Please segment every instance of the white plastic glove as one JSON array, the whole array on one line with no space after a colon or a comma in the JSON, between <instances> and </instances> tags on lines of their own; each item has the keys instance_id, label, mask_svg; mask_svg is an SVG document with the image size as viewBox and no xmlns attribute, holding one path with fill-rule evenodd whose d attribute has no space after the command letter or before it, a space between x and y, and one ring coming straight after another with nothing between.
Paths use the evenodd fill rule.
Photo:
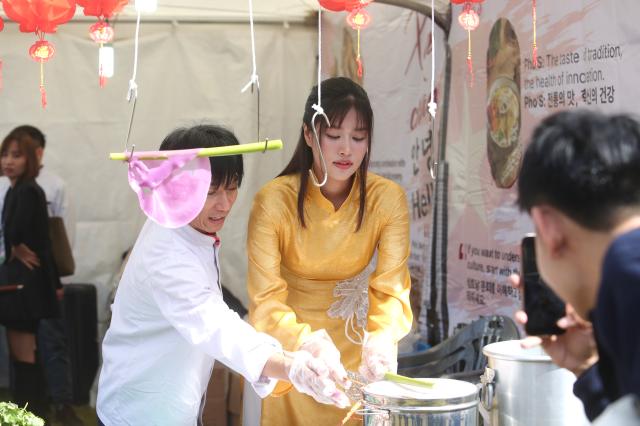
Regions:
<instances>
[{"instance_id":1,"label":"white plastic glove","mask_svg":"<svg viewBox=\"0 0 640 426\"><path fill-rule=\"evenodd\" d=\"M309 395L320 403L337 405L340 408L345 408L349 406L349 399L343 392L338 389L333 381L329 379L329 371L322 361L314 357L308 351L287 352L292 359L286 372L290 381L299 392Z\"/></svg>"},{"instance_id":2,"label":"white plastic glove","mask_svg":"<svg viewBox=\"0 0 640 426\"><path fill-rule=\"evenodd\" d=\"M323 362L328 370L330 379L339 384L347 390L351 384L348 378L347 373L340 360L340 353L336 347L328 333L323 328L310 334L303 342L298 349L308 352Z\"/></svg>"},{"instance_id":3,"label":"white plastic glove","mask_svg":"<svg viewBox=\"0 0 640 426\"><path fill-rule=\"evenodd\" d=\"M359 368L359 373L363 376L367 383L382 380L387 372L397 373L397 344L390 335L383 333L369 333L365 332L365 337L362 350L361 364Z\"/></svg>"}]
</instances>

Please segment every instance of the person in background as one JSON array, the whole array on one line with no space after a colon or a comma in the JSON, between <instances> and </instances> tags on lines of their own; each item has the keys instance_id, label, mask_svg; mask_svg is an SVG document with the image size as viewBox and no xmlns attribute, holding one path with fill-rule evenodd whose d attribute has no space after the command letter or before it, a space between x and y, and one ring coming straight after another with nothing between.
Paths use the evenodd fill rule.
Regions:
<instances>
[{"instance_id":1,"label":"person in background","mask_svg":"<svg viewBox=\"0 0 640 426\"><path fill-rule=\"evenodd\" d=\"M320 115L315 123L320 145L315 142L312 120L314 105L318 103L317 87L313 88L306 102L298 144L290 162L278 177L263 187L255 197L250 216L247 241L248 253L248 290L250 301L250 322L259 330L274 336L289 350L305 350L324 359L332 368L332 378L341 383L347 375L340 362L366 382L381 380L385 373L397 370L397 343L411 329L412 317L409 298L410 278L407 262L409 255L409 215L406 194L398 184L368 171L373 127L373 112L367 95L363 88L347 78L331 78L322 82L321 102L330 124ZM298 425L339 424L348 412L339 408L323 406L282 382L274 393L282 397L263 399L261 418L262 425Z\"/></svg>"},{"instance_id":2,"label":"person in background","mask_svg":"<svg viewBox=\"0 0 640 426\"><path fill-rule=\"evenodd\" d=\"M640 305L640 123L626 115L607 116L597 112L572 111L558 113L546 118L536 129L524 156L518 184L518 205L531 216L536 232L536 257L541 276L567 304L567 316L557 323L567 331L559 336L529 337L522 343L526 346L541 344L556 364L573 372L577 377L573 392L583 401L587 417L592 420L599 416L607 406L625 396L640 397L640 318L637 312ZM515 317L523 324L527 319L523 312L518 312ZM511 276L513 284L519 286L519 276Z\"/></svg>"},{"instance_id":3,"label":"person in background","mask_svg":"<svg viewBox=\"0 0 640 426\"><path fill-rule=\"evenodd\" d=\"M242 156L210 157L211 171L210 189L200 214L187 225L176 228L166 228L148 219L140 233L128 260L112 306L112 320L102 345L103 364L100 374L96 409L100 425L111 426L125 425L188 426L200 424L205 391L215 361L220 361L241 374L261 397L268 395L276 385L272 378L290 381L299 391L329 404L346 405L349 401L329 377L325 363L304 351L283 351L281 345L273 338L252 328L224 303L220 282L218 257L220 241L216 233L221 230L237 196L244 172ZM177 150L235 145L239 142L231 132L218 126L201 125L186 129L178 129L169 134L161 144L161 150Z\"/></svg>"},{"instance_id":4,"label":"person in background","mask_svg":"<svg viewBox=\"0 0 640 426\"><path fill-rule=\"evenodd\" d=\"M38 143L25 132L9 133L3 141L0 150L0 162L2 173L10 181L10 187L6 194L2 211L2 223L6 258L4 264L7 280L24 285L17 299L7 294L2 295L3 322L6 329L14 377L14 399L21 407L28 403L30 409L43 418L47 419L47 405L42 373L37 356L36 334L41 319L59 316L55 290L61 286L53 258L49 236L47 207L44 193L35 180L40 168L37 155ZM9 314L13 308L21 311Z\"/></svg>"},{"instance_id":5,"label":"person in background","mask_svg":"<svg viewBox=\"0 0 640 426\"><path fill-rule=\"evenodd\" d=\"M39 353L46 378L48 391L54 410L54 420L61 422L67 426L82 426L83 422L77 416L72 406L73 396L71 368L65 321L62 317L42 319L39 323L37 334ZM40 167L36 182L44 191L46 198L49 217L62 217L69 240L72 247L75 235L75 216L71 207L68 193L63 179L49 169L44 167L43 160L46 143L46 137L39 129L31 125L22 125L13 129L9 134L16 135L25 134L37 142L38 146L36 151ZM0 210L6 193L9 187L9 180L3 177L0 181ZM60 287L57 293L61 312L64 308L64 287Z\"/></svg>"}]
</instances>

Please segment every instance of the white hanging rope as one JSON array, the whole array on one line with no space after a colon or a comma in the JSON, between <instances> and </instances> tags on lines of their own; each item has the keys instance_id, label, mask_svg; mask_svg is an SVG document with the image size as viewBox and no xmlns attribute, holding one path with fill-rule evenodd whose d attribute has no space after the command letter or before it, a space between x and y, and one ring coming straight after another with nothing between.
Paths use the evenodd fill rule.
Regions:
<instances>
[{"instance_id":1,"label":"white hanging rope","mask_svg":"<svg viewBox=\"0 0 640 426\"><path fill-rule=\"evenodd\" d=\"M250 27L251 34L252 56L252 65L253 67L251 77L249 82L245 85L241 91L242 94L251 87L253 89L254 84L259 90L259 78L257 72L256 58L255 39L254 22L253 13L253 9L252 0L249 0L249 5Z\"/></svg>"},{"instance_id":2,"label":"white hanging rope","mask_svg":"<svg viewBox=\"0 0 640 426\"><path fill-rule=\"evenodd\" d=\"M431 135L432 145L435 145L434 139L435 137L435 120L437 108L437 104L435 98L435 24L435 7L434 0L431 0L431 50L432 48L431 57L431 80L430 101L428 104L428 110L432 118L432 130ZM435 160L429 168L429 172L433 180L435 180L437 176L438 159L439 151L440 150L434 149L435 156Z\"/></svg>"},{"instance_id":3,"label":"white hanging rope","mask_svg":"<svg viewBox=\"0 0 640 426\"><path fill-rule=\"evenodd\" d=\"M249 82L241 89L241 93L246 92L250 87L252 94L255 86L257 94L257 140L260 141L260 92L259 79L257 69L255 39L254 19L253 12L253 4L252 0L249 0L249 11L250 29L251 37L252 59L252 73Z\"/></svg>"},{"instance_id":4,"label":"white hanging rope","mask_svg":"<svg viewBox=\"0 0 640 426\"><path fill-rule=\"evenodd\" d=\"M126 153L128 149L135 112L138 93L137 91L138 87L136 81L139 43L139 34L141 13L138 9L137 14L136 27L134 43L134 60L132 76L130 79L126 98L129 103L133 100L133 104L130 116L128 130L124 146L124 152ZM131 158L135 149L135 143L131 150Z\"/></svg>"},{"instance_id":5,"label":"white hanging rope","mask_svg":"<svg viewBox=\"0 0 640 426\"><path fill-rule=\"evenodd\" d=\"M315 143L319 153L322 171L323 173L323 181L319 183L312 169L309 169L309 173L312 179L313 184L318 187L321 187L325 185L328 179L328 175L327 168L321 147L315 124L316 118L320 115L324 118L328 127L330 127L330 122L321 105L321 85L322 77L321 73L322 55L322 32L321 9L319 9L318 14L318 63L317 92L318 96L317 104L312 104L312 109L316 111L313 116L311 122L312 129L314 136Z\"/></svg>"},{"instance_id":6,"label":"white hanging rope","mask_svg":"<svg viewBox=\"0 0 640 426\"><path fill-rule=\"evenodd\" d=\"M432 66L431 69L431 82L430 101L428 104L428 108L429 112L433 119L435 119L437 107L437 104L435 100L435 14L434 10L435 10L434 0L431 0L431 50L432 48L431 57Z\"/></svg>"},{"instance_id":7,"label":"white hanging rope","mask_svg":"<svg viewBox=\"0 0 640 426\"><path fill-rule=\"evenodd\" d=\"M133 97L133 99L137 98L137 89L138 87L136 81L137 67L138 57L139 35L141 12L137 11L137 16L135 36L134 45L134 60L133 71L132 76L129 82L129 86L127 96L127 100L130 101Z\"/></svg>"}]
</instances>

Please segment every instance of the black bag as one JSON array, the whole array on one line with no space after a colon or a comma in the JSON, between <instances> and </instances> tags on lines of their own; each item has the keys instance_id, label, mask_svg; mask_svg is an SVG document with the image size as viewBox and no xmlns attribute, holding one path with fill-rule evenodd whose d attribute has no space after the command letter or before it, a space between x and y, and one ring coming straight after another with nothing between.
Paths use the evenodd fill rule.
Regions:
<instances>
[{"instance_id":1,"label":"black bag","mask_svg":"<svg viewBox=\"0 0 640 426\"><path fill-rule=\"evenodd\" d=\"M29 269L17 259L13 259L6 263L0 265L0 323L7 321L28 321L42 318L42 312L40 312L40 306L38 282L39 268L32 270Z\"/></svg>"},{"instance_id":2,"label":"black bag","mask_svg":"<svg viewBox=\"0 0 640 426\"><path fill-rule=\"evenodd\" d=\"M77 404L85 404L89 402L89 393L98 369L98 356L99 346L97 332L97 299L95 286L90 284L66 284L64 288L64 315L67 328L73 390L73 401Z\"/></svg>"}]
</instances>

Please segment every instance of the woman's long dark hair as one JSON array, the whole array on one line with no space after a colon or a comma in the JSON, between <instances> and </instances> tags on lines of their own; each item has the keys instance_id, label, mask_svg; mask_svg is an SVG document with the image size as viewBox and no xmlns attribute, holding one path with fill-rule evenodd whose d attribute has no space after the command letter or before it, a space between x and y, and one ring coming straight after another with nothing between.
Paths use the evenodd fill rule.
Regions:
<instances>
[{"instance_id":1,"label":"woman's long dark hair","mask_svg":"<svg viewBox=\"0 0 640 426\"><path fill-rule=\"evenodd\" d=\"M366 202L366 181L370 155L373 126L373 113L368 96L363 88L348 78L339 77L327 79L321 83L322 106L332 126L339 127L350 110L354 108L357 114L358 128L366 129L368 141L368 150L359 168L358 178L360 185L360 196L358 217L356 232L360 229L363 222ZM304 115L297 147L289 163L278 176L300 174L300 185L298 193L297 205L298 215L302 226L306 227L304 215L304 201L306 196L309 177L308 171L313 165L313 154L312 150L305 141L304 132L305 124L311 131L312 127L311 120L315 112L311 107L318 103L317 86L314 86L306 102ZM319 127L318 136L322 135L325 131L327 126L324 119L317 117L315 122Z\"/></svg>"}]
</instances>

